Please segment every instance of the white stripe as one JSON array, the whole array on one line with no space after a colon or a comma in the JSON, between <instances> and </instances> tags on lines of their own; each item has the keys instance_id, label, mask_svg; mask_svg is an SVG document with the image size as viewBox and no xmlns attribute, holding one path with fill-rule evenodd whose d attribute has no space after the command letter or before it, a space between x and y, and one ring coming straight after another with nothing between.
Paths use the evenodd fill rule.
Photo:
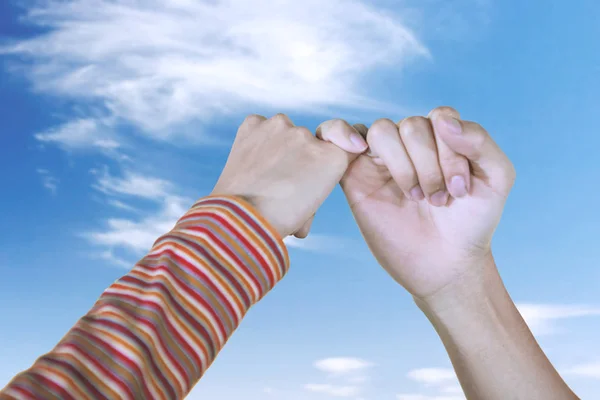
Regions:
<instances>
[{"instance_id":1,"label":"white stripe","mask_svg":"<svg viewBox=\"0 0 600 400\"><path fill-rule=\"evenodd\" d=\"M209 311L205 306L198 302L192 297L187 295L183 287L177 283L175 279L170 274L158 269L153 269L147 270L137 266L131 271L141 272L154 278L163 279L169 282L175 289L175 295L181 297L193 305L191 313L193 318L197 318L198 315L207 316L209 315ZM168 312L164 312L168 315L169 321L173 322L179 332L196 352L196 353L202 355L201 350L196 344L193 338L190 337L181 326L182 322L190 331L194 331L197 329L185 322L185 318L177 319L177 324L171 317ZM214 319L210 322L213 323L212 328L216 331L218 343L217 344L220 349L223 345L225 340L218 327L214 325ZM158 292L149 292L151 293L155 293L162 298L162 294ZM114 293L121 293L121 291L115 289ZM132 295L138 296L137 293Z\"/></svg>"},{"instance_id":2,"label":"white stripe","mask_svg":"<svg viewBox=\"0 0 600 400\"><path fill-rule=\"evenodd\" d=\"M237 320L241 320L243 316L243 311L238 306L232 296L228 293L229 291L218 281L214 272L203 263L209 264L202 255L198 255L198 259L192 259L187 253L180 250L173 245L174 240L167 241L169 242L164 243L152 250L150 254L155 255L162 252L166 249L170 250L178 256L182 258L199 270L203 272L214 286L216 286L220 293L224 297L236 314ZM211 318L211 322L214 326L218 326L213 318L208 312L206 315ZM189 272L190 276L193 276L193 273ZM185 268L182 264L180 268ZM187 246L186 249L191 251ZM197 254L193 250L192 253Z\"/></svg>"},{"instance_id":3,"label":"white stripe","mask_svg":"<svg viewBox=\"0 0 600 400\"><path fill-rule=\"evenodd\" d=\"M119 394L120 397L124 399L133 399L129 395L120 388L113 378L105 374L94 366L92 360L98 361L91 356L76 349L71 347L58 346L53 352L57 354L68 355L72 356L87 367L102 384L111 390ZM91 380L87 380L101 392L103 392L103 387L96 386ZM73 366L77 369L77 366Z\"/></svg>"},{"instance_id":4,"label":"white stripe","mask_svg":"<svg viewBox=\"0 0 600 400\"><path fill-rule=\"evenodd\" d=\"M166 348L159 341L159 335L142 323L135 323L135 328L147 333L151 340L149 347L151 352L154 348L157 351L162 361L168 366L170 371L174 374L177 381L181 387L186 388L184 378L175 367L168 357ZM164 310L159 303L152 301L155 296L162 300L161 295L156 293L154 297L152 292L147 292L148 296L141 297L136 293L132 291L112 288L111 293L119 293L128 294L151 302ZM142 366L144 362L132 353L126 348L121 346L116 343L111 343L112 346L118 347L119 351L123 350L123 353L131 354L135 358L138 365ZM124 314L118 308L113 311L122 318L125 326L134 324L130 317ZM110 330L115 334L124 339L128 338L121 333ZM173 323L172 318L168 318L170 313L165 311L168 320ZM138 347L140 345L130 342L132 347ZM97 313L101 315L102 309L99 309ZM114 319L113 315L108 317ZM101 330L104 326L98 327ZM152 324L152 320L147 322ZM105 307L110 308L108 304ZM107 341L111 342L109 337ZM159 370L162 367L158 366ZM142 349L139 351L143 353Z\"/></svg>"},{"instance_id":5,"label":"white stripe","mask_svg":"<svg viewBox=\"0 0 600 400\"><path fill-rule=\"evenodd\" d=\"M232 210L223 206L215 205L215 213L231 222L231 216L224 213L227 211L236 217L233 226L237 225L237 230L240 231L239 225L245 227L252 232L255 240L263 244L263 247L255 246L255 250L259 252L267 263L269 258L262 248L272 249L257 231L246 222ZM260 228L262 233L272 239L276 246L279 244L277 238L273 237L263 224L258 220L249 212L244 209L243 206L237 205L238 207L242 208L248 217L254 221ZM277 260L277 256L274 252L270 251L269 252L273 259ZM269 265L274 275L277 275L276 271L272 269L274 266ZM281 254L281 255L283 259L283 254Z\"/></svg>"},{"instance_id":6,"label":"white stripe","mask_svg":"<svg viewBox=\"0 0 600 400\"><path fill-rule=\"evenodd\" d=\"M210 239L205 233L183 229L179 229L178 232L181 232L193 237L199 238L213 244L212 249L217 249L216 253L216 257L221 257L227 261L231 265L235 267L236 271L240 273L245 281L249 286L252 292L247 294L250 294L252 304L256 303L260 292L260 288L256 286L251 276L246 273L244 268L237 262L228 255L225 251L221 251L223 246L228 247L227 243L220 245ZM194 252L195 255L199 253L190 248L190 251ZM235 249L230 248L235 254ZM214 255L215 251L209 251Z\"/></svg>"}]
</instances>

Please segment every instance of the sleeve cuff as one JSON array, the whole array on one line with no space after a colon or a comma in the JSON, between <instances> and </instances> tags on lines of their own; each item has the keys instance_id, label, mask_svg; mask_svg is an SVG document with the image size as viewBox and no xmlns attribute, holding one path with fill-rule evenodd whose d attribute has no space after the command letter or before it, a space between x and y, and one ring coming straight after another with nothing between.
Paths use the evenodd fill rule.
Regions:
<instances>
[{"instance_id":1,"label":"sleeve cuff","mask_svg":"<svg viewBox=\"0 0 600 400\"><path fill-rule=\"evenodd\" d=\"M195 236L202 230L202 236L211 236L210 240L216 247L216 252L212 256L221 258L221 262L228 264L235 268L244 268L243 282L248 290L249 297L254 299L253 303L261 299L287 272L290 264L288 251L281 237L271 224L250 204L239 197L218 195L201 198L191 208L176 224L172 233L180 232L187 235L191 233Z\"/></svg>"}]
</instances>

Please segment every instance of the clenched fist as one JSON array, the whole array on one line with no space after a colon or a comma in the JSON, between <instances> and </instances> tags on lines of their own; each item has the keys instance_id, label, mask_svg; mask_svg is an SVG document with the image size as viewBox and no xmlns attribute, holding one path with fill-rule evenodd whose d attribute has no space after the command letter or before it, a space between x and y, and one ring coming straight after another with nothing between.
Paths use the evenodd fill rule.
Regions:
<instances>
[{"instance_id":1,"label":"clenched fist","mask_svg":"<svg viewBox=\"0 0 600 400\"><path fill-rule=\"evenodd\" d=\"M456 282L467 274L474 274L485 265L490 265L492 236L501 216L506 200L515 178L513 165L482 126L476 123L461 120L458 111L448 107L434 109L427 117L409 117L397 124L387 119L378 120L366 131L365 127L344 125L346 133L332 132L330 128L341 124L330 121L322 124L317 131L318 137L334 143L358 130L365 134L371 152L359 157L351 164L342 179L341 184L362 233L373 254L390 275L418 299L425 299L443 288Z\"/></svg>"},{"instance_id":2,"label":"clenched fist","mask_svg":"<svg viewBox=\"0 0 600 400\"><path fill-rule=\"evenodd\" d=\"M313 216L318 208L339 182L349 164L359 154L366 150L367 145L362 136L354 132L340 131L339 127L333 127L331 133L338 138L336 145L319 140L306 128L296 127L288 117L282 114L278 114L270 119L255 115L248 116L239 128L225 167L212 193L214 195L233 195L241 197L255 206L260 213L272 224L282 237L294 234L299 237L307 236Z\"/></svg>"}]
</instances>

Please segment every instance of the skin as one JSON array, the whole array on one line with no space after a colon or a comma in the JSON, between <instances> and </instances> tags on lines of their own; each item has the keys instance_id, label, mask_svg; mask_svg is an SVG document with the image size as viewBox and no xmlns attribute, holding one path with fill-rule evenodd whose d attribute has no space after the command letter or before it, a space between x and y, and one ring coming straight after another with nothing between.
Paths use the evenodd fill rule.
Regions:
<instances>
[{"instance_id":1,"label":"skin","mask_svg":"<svg viewBox=\"0 0 600 400\"><path fill-rule=\"evenodd\" d=\"M359 132L366 136L371 151L352 162L342 179L341 184L356 220L369 247L383 268L401 285L413 295L416 303L433 324L447 350L468 399L500 400L505 399L577 399L545 356L507 293L492 256L491 241L516 175L513 165L482 126L473 122L461 120L458 111L448 107L434 109L427 117L411 117L396 123L386 119L377 120L369 129L360 125L353 126L337 121L329 121L318 127L317 136L333 143L352 132ZM344 124L344 132L330 129Z\"/></svg>"},{"instance_id":2,"label":"skin","mask_svg":"<svg viewBox=\"0 0 600 400\"><path fill-rule=\"evenodd\" d=\"M362 136L354 132L337 132L342 126L333 126L331 131L341 142L339 146L319 140L305 127L297 127L286 115L278 114L269 119L258 115L251 115L245 119L238 131L229 156L223 171L211 194L216 195L233 195L242 197L252 204L266 218L282 237L294 234L299 237L305 237L308 233L312 219L318 208L336 186L352 161L368 147Z\"/></svg>"}]
</instances>

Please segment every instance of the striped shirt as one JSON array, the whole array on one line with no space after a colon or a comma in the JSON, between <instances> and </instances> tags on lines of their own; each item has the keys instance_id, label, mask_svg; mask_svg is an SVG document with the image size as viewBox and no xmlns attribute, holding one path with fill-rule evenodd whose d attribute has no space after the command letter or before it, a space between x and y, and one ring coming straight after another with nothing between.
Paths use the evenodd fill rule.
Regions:
<instances>
[{"instance_id":1,"label":"striped shirt","mask_svg":"<svg viewBox=\"0 0 600 400\"><path fill-rule=\"evenodd\" d=\"M155 399L175 400L184 398L206 371L251 306L258 302L287 272L289 260L285 246L278 234L249 204L233 196L210 196L200 200L180 219L172 230L157 240L150 251L132 270L109 287L86 315L80 319L52 351L38 359L32 367L18 375L0 392L0 400L17 399Z\"/></svg>"}]
</instances>

